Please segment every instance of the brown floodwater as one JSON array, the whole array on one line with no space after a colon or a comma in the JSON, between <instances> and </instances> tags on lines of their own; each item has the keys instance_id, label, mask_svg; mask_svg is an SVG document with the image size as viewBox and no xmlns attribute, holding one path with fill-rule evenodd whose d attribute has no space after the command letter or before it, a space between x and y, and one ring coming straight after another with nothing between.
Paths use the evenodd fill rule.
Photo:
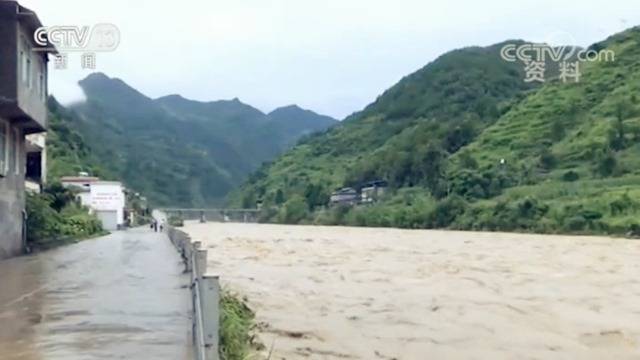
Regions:
<instances>
[{"instance_id":1,"label":"brown floodwater","mask_svg":"<svg viewBox=\"0 0 640 360\"><path fill-rule=\"evenodd\" d=\"M0 261L0 360L76 359L186 359L190 357L191 333L189 279L182 272L183 266L177 253L165 235L152 232L147 229L132 229L35 255Z\"/></svg>"},{"instance_id":2,"label":"brown floodwater","mask_svg":"<svg viewBox=\"0 0 640 360\"><path fill-rule=\"evenodd\" d=\"M282 359L334 360L513 359L634 359L640 359L640 241L597 237L366 228L189 222L184 230L209 249L208 269L220 274L222 286L246 296L256 315L258 339L266 346L261 358Z\"/></svg>"}]
</instances>

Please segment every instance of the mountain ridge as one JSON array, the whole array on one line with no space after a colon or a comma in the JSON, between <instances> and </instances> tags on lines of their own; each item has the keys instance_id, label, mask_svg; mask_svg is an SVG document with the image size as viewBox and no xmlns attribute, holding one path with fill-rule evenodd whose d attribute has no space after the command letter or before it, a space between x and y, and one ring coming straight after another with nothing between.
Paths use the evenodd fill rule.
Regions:
<instances>
[{"instance_id":1,"label":"mountain ridge","mask_svg":"<svg viewBox=\"0 0 640 360\"><path fill-rule=\"evenodd\" d=\"M550 76L544 84L525 84L524 63L505 63L499 56L500 46L512 40L485 47L469 47L448 52L419 70L404 77L361 111L347 118L339 125L306 138L293 148L252 174L248 181L230 195L230 205L247 206L260 201L263 205L261 220L278 222L425 228L582 233L639 234L638 214L640 190L637 170L640 166L640 108L637 95L640 91L640 69L636 60L640 54L640 29L635 27L589 46L593 49L614 51L616 61L580 62L579 67L583 72L578 83L565 83L558 76L559 63L553 64ZM379 178L389 183L388 195L377 204L350 208L337 207L326 209L332 191L348 185L357 189L364 183Z\"/></svg>"},{"instance_id":2,"label":"mountain ridge","mask_svg":"<svg viewBox=\"0 0 640 360\"><path fill-rule=\"evenodd\" d=\"M95 73L78 82L86 95L86 101L72 105L70 109L79 115L72 120L80 133L93 145L96 157L109 172L119 177L137 191L147 194L152 204L170 206L212 206L220 203L226 194L264 161L268 161L301 135L297 132L268 126L270 118L259 110L236 99L205 102L190 100L176 94L153 99L145 95L118 78L111 78L102 73ZM318 114L319 123L313 125L313 130L330 126Z\"/></svg>"}]
</instances>

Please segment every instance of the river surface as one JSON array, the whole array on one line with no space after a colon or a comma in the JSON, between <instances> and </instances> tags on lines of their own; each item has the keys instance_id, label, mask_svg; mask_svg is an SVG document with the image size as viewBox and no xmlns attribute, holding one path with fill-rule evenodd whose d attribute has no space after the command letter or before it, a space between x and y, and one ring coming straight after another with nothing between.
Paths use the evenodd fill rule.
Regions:
<instances>
[{"instance_id":1,"label":"river surface","mask_svg":"<svg viewBox=\"0 0 640 360\"><path fill-rule=\"evenodd\" d=\"M640 359L640 241L597 237L557 236L470 232L333 227L189 222L184 229L209 249L209 271L220 273L222 285L247 297L259 323L258 337L265 346L264 358L279 359L337 360L352 359L372 360L475 359Z\"/></svg>"},{"instance_id":2,"label":"river surface","mask_svg":"<svg viewBox=\"0 0 640 360\"><path fill-rule=\"evenodd\" d=\"M118 232L110 235L34 255L0 261L0 360L77 359L189 359L191 338L190 301L188 276L183 274L183 266L177 253L165 235L141 228Z\"/></svg>"}]
</instances>

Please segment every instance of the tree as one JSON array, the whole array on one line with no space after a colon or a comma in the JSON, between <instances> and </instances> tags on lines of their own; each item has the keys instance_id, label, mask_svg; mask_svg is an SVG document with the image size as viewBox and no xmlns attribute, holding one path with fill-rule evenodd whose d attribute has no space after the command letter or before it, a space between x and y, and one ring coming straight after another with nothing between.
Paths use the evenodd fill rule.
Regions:
<instances>
[{"instance_id":1,"label":"tree","mask_svg":"<svg viewBox=\"0 0 640 360\"><path fill-rule=\"evenodd\" d=\"M556 166L557 160L555 156L548 148L544 148L541 153L540 155L539 162L541 167L546 170L550 170Z\"/></svg>"},{"instance_id":2,"label":"tree","mask_svg":"<svg viewBox=\"0 0 640 360\"><path fill-rule=\"evenodd\" d=\"M429 145L422 151L417 153L414 159L413 173L413 177L417 177L415 183L422 183L435 195L436 190L440 188L440 183L444 176L444 172L447 155L443 150L433 145Z\"/></svg>"},{"instance_id":3,"label":"tree","mask_svg":"<svg viewBox=\"0 0 640 360\"><path fill-rule=\"evenodd\" d=\"M470 143L473 139L475 135L475 130L473 126L470 122L465 122L458 126L457 126L447 134L443 141L443 146L448 153L453 153L457 151L464 146Z\"/></svg>"},{"instance_id":4,"label":"tree","mask_svg":"<svg viewBox=\"0 0 640 360\"><path fill-rule=\"evenodd\" d=\"M467 169L471 170L476 169L478 168L478 164L476 160L471 155L469 151L461 151L459 157L460 165L461 165L463 169Z\"/></svg>"},{"instance_id":5,"label":"tree","mask_svg":"<svg viewBox=\"0 0 640 360\"><path fill-rule=\"evenodd\" d=\"M66 206L71 203L75 200L75 196L74 192L69 189L65 188L61 183L53 183L44 189L44 193L49 195L51 199L51 207L55 210L59 212Z\"/></svg>"},{"instance_id":6,"label":"tree","mask_svg":"<svg viewBox=\"0 0 640 360\"><path fill-rule=\"evenodd\" d=\"M561 140L565 135L565 127L563 123L563 122L558 119L556 119L552 122L551 127L551 133L550 135L552 140L557 142Z\"/></svg>"},{"instance_id":7,"label":"tree","mask_svg":"<svg viewBox=\"0 0 640 360\"><path fill-rule=\"evenodd\" d=\"M276 192L276 193L274 201L276 205L280 205L284 203L284 195L282 189L278 189Z\"/></svg>"},{"instance_id":8,"label":"tree","mask_svg":"<svg viewBox=\"0 0 640 360\"><path fill-rule=\"evenodd\" d=\"M306 218L308 214L309 207L304 197L296 194L292 196L284 205L280 212L280 221L289 224L296 224Z\"/></svg>"},{"instance_id":9,"label":"tree","mask_svg":"<svg viewBox=\"0 0 640 360\"><path fill-rule=\"evenodd\" d=\"M305 195L306 201L310 208L313 210L315 207L320 206L327 204L329 200L329 196L321 185L311 183L307 185L305 191Z\"/></svg>"},{"instance_id":10,"label":"tree","mask_svg":"<svg viewBox=\"0 0 640 360\"><path fill-rule=\"evenodd\" d=\"M611 176L617 168L617 160L614 153L609 150L607 150L602 153L598 162L596 166L596 172L604 177Z\"/></svg>"},{"instance_id":11,"label":"tree","mask_svg":"<svg viewBox=\"0 0 640 360\"><path fill-rule=\"evenodd\" d=\"M608 137L609 146L615 151L619 151L624 149L626 145L625 134L625 128L622 120L619 116L615 121L611 129L609 130Z\"/></svg>"},{"instance_id":12,"label":"tree","mask_svg":"<svg viewBox=\"0 0 640 360\"><path fill-rule=\"evenodd\" d=\"M431 223L433 227L440 228L447 227L460 215L464 213L466 206L464 199L457 195L453 195L446 198L439 202L432 214Z\"/></svg>"}]
</instances>

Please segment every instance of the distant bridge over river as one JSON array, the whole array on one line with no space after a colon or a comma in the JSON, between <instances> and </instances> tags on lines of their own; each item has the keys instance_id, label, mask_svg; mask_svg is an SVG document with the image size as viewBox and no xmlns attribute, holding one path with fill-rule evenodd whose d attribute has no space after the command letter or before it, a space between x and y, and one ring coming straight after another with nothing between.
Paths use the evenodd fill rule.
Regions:
<instances>
[{"instance_id":1,"label":"distant bridge over river","mask_svg":"<svg viewBox=\"0 0 640 360\"><path fill-rule=\"evenodd\" d=\"M167 217L176 216L184 220L196 220L204 222L210 221L217 222L257 222L258 220L259 209L243 209L221 208L163 208L158 210L166 214Z\"/></svg>"}]
</instances>

